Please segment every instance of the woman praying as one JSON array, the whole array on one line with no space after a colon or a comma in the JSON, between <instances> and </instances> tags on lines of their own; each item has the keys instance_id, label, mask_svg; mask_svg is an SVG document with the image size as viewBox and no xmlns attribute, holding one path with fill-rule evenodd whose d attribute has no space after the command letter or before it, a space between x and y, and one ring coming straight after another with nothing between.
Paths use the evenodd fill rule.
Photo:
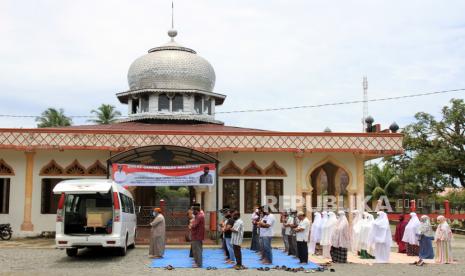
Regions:
<instances>
[{"instance_id":1,"label":"woman praying","mask_svg":"<svg viewBox=\"0 0 465 276\"><path fill-rule=\"evenodd\" d=\"M452 249L451 250L452 233L451 229L444 216L438 216L437 220L438 224L435 235L436 251L436 260L435 258L436 263L444 264L448 264L453 262Z\"/></svg>"}]
</instances>

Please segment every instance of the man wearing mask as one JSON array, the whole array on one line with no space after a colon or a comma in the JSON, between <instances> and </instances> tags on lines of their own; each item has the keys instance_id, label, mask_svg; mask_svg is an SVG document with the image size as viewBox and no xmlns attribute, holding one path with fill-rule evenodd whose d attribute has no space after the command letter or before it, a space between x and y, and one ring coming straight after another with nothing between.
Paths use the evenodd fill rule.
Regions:
<instances>
[{"instance_id":1,"label":"man wearing mask","mask_svg":"<svg viewBox=\"0 0 465 276\"><path fill-rule=\"evenodd\" d=\"M235 256L232 244L231 242L232 234L231 228L233 227L235 221L232 216L232 215L235 211L236 210L232 209L227 212L225 216L226 219L225 224L223 230L226 246L229 258L226 262L226 263L233 264L235 261Z\"/></svg>"},{"instance_id":2,"label":"man wearing mask","mask_svg":"<svg viewBox=\"0 0 465 276\"><path fill-rule=\"evenodd\" d=\"M231 241L233 248L236 261L236 264L234 268L237 270L241 270L246 268L242 265L241 243L242 245L244 230L243 222L240 218L240 212L236 210L233 214L234 224L232 228L231 227L232 234Z\"/></svg>"},{"instance_id":3,"label":"man wearing mask","mask_svg":"<svg viewBox=\"0 0 465 276\"><path fill-rule=\"evenodd\" d=\"M205 220L203 212L201 212L199 206L193 206L194 221L190 227L191 231L192 239L191 243L193 256L195 263L194 268L198 268L202 267L202 260L203 242L205 234Z\"/></svg>"},{"instance_id":4,"label":"man wearing mask","mask_svg":"<svg viewBox=\"0 0 465 276\"><path fill-rule=\"evenodd\" d=\"M252 238L250 250L257 252L261 251L260 250L259 241L259 229L257 225L260 220L260 206L256 205L254 210L255 210L253 214L252 215L252 219L251 217L253 227L252 232Z\"/></svg>"},{"instance_id":5,"label":"man wearing mask","mask_svg":"<svg viewBox=\"0 0 465 276\"><path fill-rule=\"evenodd\" d=\"M160 208L155 208L153 212L154 220L150 223L151 229L151 234L149 252L149 258L162 258L164 254L165 246L165 220Z\"/></svg>"},{"instance_id":6,"label":"man wearing mask","mask_svg":"<svg viewBox=\"0 0 465 276\"><path fill-rule=\"evenodd\" d=\"M272 264L273 259L271 243L272 238L274 233L273 232L273 228L275 221L274 215L270 213L269 208L268 206L264 206L263 211L263 216L258 225L259 225L260 229L260 238L262 242L263 248L263 254L264 258L263 260L263 264L267 265Z\"/></svg>"},{"instance_id":7,"label":"man wearing mask","mask_svg":"<svg viewBox=\"0 0 465 276\"><path fill-rule=\"evenodd\" d=\"M308 248L307 244L309 235L310 226L310 222L303 212L298 212L297 215L299 222L298 226L295 229L296 234L297 250L298 254L297 254L300 260L300 264L308 264Z\"/></svg>"}]
</instances>

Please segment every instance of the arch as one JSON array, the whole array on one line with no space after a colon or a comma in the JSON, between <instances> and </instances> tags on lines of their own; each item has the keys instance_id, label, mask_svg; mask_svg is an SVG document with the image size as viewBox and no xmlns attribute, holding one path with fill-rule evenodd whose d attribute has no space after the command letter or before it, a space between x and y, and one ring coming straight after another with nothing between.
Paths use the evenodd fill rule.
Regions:
<instances>
[{"instance_id":1,"label":"arch","mask_svg":"<svg viewBox=\"0 0 465 276\"><path fill-rule=\"evenodd\" d=\"M312 185L311 178L311 174L317 169L323 165L327 163L331 163L336 166L342 169L347 173L349 180L347 187L347 189L350 193L352 187L353 181L353 177L351 172L347 167L347 166L340 162L332 156L329 155L324 158L318 162L313 165L307 172L305 177L308 190L311 192L313 190Z\"/></svg>"},{"instance_id":2,"label":"arch","mask_svg":"<svg viewBox=\"0 0 465 276\"><path fill-rule=\"evenodd\" d=\"M252 160L243 170L243 175L250 176L262 176L263 174L263 170L261 167L256 164L254 160Z\"/></svg>"},{"instance_id":3,"label":"arch","mask_svg":"<svg viewBox=\"0 0 465 276\"><path fill-rule=\"evenodd\" d=\"M106 176L107 174L107 170L105 166L98 160L92 164L92 165L87 168L86 173L87 175L98 176Z\"/></svg>"},{"instance_id":4,"label":"arch","mask_svg":"<svg viewBox=\"0 0 465 276\"><path fill-rule=\"evenodd\" d=\"M241 169L231 160L220 170L220 175L223 176L240 176L242 173Z\"/></svg>"},{"instance_id":5,"label":"arch","mask_svg":"<svg viewBox=\"0 0 465 276\"><path fill-rule=\"evenodd\" d=\"M50 162L41 169L39 175L55 176L59 176L64 174L64 170L62 166L60 166L53 158Z\"/></svg>"},{"instance_id":6,"label":"arch","mask_svg":"<svg viewBox=\"0 0 465 276\"><path fill-rule=\"evenodd\" d=\"M11 166L6 163L3 159L0 159L0 175L15 175L14 171Z\"/></svg>"},{"instance_id":7,"label":"arch","mask_svg":"<svg viewBox=\"0 0 465 276\"><path fill-rule=\"evenodd\" d=\"M287 175L286 171L282 167L278 165L276 161L272 161L272 163L264 169L264 171L265 175L270 176L281 176L286 177Z\"/></svg>"},{"instance_id":8,"label":"arch","mask_svg":"<svg viewBox=\"0 0 465 276\"><path fill-rule=\"evenodd\" d=\"M65 174L68 175L84 175L86 174L86 170L84 166L81 165L77 159L75 159L72 163L65 168Z\"/></svg>"},{"instance_id":9,"label":"arch","mask_svg":"<svg viewBox=\"0 0 465 276\"><path fill-rule=\"evenodd\" d=\"M192 164L213 163L218 164L218 160L212 156L206 153L193 149L185 147L170 145L152 145L150 146L146 146L134 148L111 156L107 161L108 165L115 163L137 164L158 165L181 165Z\"/></svg>"}]
</instances>

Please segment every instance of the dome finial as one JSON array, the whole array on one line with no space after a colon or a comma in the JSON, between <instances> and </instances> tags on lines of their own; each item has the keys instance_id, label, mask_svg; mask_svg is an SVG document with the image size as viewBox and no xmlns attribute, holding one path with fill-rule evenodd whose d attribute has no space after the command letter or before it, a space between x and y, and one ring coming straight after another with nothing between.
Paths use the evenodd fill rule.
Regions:
<instances>
[{"instance_id":1,"label":"dome finial","mask_svg":"<svg viewBox=\"0 0 465 276\"><path fill-rule=\"evenodd\" d=\"M176 37L177 33L177 32L174 28L174 1L172 1L172 13L171 28L168 32L169 37L171 37L171 41L174 41L174 37Z\"/></svg>"}]
</instances>

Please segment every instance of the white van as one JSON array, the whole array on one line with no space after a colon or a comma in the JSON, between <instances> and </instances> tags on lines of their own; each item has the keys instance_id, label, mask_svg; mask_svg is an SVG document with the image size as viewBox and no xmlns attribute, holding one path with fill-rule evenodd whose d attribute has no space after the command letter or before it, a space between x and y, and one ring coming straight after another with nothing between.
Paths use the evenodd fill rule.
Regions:
<instances>
[{"instance_id":1,"label":"white van","mask_svg":"<svg viewBox=\"0 0 465 276\"><path fill-rule=\"evenodd\" d=\"M119 184L107 179L77 179L75 180L66 180L57 184L53 190L54 194L61 194L58 204L56 223L56 246L61 249L65 249L68 256L72 257L77 255L79 248L92 247L113 247L118 248L120 255L125 255L128 247L135 247L136 227L137 222L132 194Z\"/></svg>"}]
</instances>

